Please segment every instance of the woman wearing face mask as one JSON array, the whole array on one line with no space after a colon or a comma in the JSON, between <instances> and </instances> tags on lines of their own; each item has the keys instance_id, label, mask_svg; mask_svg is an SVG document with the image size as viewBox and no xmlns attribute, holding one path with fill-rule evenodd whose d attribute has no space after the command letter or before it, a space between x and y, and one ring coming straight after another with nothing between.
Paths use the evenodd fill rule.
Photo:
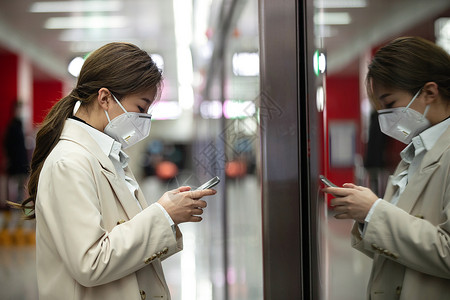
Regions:
<instances>
[{"instance_id":1,"label":"woman wearing face mask","mask_svg":"<svg viewBox=\"0 0 450 300\"><path fill-rule=\"evenodd\" d=\"M191 191L189 187L183 187L167 192L155 204L148 206L138 185L128 165L128 157L122 150L140 141L149 134L151 117L148 113L150 107L160 93L162 77L160 71L147 53L132 44L122 43L110 43L93 52L86 60L80 73L76 87L70 94L56 103L47 116L37 135L36 145L31 164L31 174L28 188L30 196L21 206L27 211L31 208L30 218L36 217L37 240L36 245L38 287L40 299L171 299L160 261L182 249L182 237L177 225L183 222L199 222L206 203L201 197L215 194L215 190ZM74 116L76 102L81 104Z\"/></svg>"},{"instance_id":2,"label":"woman wearing face mask","mask_svg":"<svg viewBox=\"0 0 450 300\"><path fill-rule=\"evenodd\" d=\"M344 184L343 188L325 188L324 191L335 196L331 203L338 219L352 219L356 221L352 233L352 246L373 258L372 274L369 281L367 299L403 299L414 300L431 299L436 300L449 298L450 292L450 97L450 55L434 44L421 38L406 37L394 40L376 53L369 67L367 78L367 86L368 94L379 110L380 129L386 134L408 145L401 153L402 160L391 177L384 197L380 198L367 188L350 184Z\"/></svg>"}]
</instances>

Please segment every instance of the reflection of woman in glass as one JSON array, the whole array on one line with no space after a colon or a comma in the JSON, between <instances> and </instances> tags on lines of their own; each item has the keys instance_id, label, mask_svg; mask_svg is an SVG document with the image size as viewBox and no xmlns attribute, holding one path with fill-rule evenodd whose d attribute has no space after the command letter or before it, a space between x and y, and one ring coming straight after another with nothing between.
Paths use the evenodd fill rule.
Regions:
<instances>
[{"instance_id":1,"label":"reflection of woman in glass","mask_svg":"<svg viewBox=\"0 0 450 300\"><path fill-rule=\"evenodd\" d=\"M29 189L30 196L22 207L35 209L37 237L36 241L37 275L40 299L171 299L160 262L181 249L181 234L176 224L184 222L198 222L206 202L198 199L203 196L215 194L214 190L190 191L190 187L182 187L168 192L155 204L148 206L138 185L128 166L128 156L121 150L140 141L149 134L151 117L148 111L160 91L162 77L160 71L147 53L133 45L124 43L110 43L90 54L83 66L75 89L53 106L37 135L36 146L32 159ZM79 101L81 105L73 116L74 106Z\"/></svg>"},{"instance_id":2,"label":"reflection of woman in glass","mask_svg":"<svg viewBox=\"0 0 450 300\"><path fill-rule=\"evenodd\" d=\"M450 294L450 91L450 55L432 43L420 38L400 38L393 41L378 51L371 62L367 76L367 87L369 95L379 110L380 128L384 133L401 141L408 145L401 153L402 160L391 177L384 198L380 199L369 189L351 184L345 184L343 188L325 188L324 191L337 197L330 202L334 207L337 219L353 219L357 221L353 229L352 243L354 247L373 258L373 266L368 288L368 299L448 299Z\"/></svg>"}]
</instances>

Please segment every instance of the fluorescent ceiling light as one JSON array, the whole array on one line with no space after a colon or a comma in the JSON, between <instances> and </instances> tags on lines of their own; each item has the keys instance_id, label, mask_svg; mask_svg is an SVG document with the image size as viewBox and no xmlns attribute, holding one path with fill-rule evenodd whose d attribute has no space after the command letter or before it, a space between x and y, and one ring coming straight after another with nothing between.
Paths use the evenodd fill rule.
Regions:
<instances>
[{"instance_id":1,"label":"fluorescent ceiling light","mask_svg":"<svg viewBox=\"0 0 450 300\"><path fill-rule=\"evenodd\" d=\"M318 25L346 25L351 23L351 18L349 14L350 13L344 12L319 12L314 15L314 23Z\"/></svg>"},{"instance_id":2,"label":"fluorescent ceiling light","mask_svg":"<svg viewBox=\"0 0 450 300\"><path fill-rule=\"evenodd\" d=\"M234 75L239 76L259 76L259 53L243 52L240 53L234 53L232 59L232 63L233 71Z\"/></svg>"},{"instance_id":3,"label":"fluorescent ceiling light","mask_svg":"<svg viewBox=\"0 0 450 300\"><path fill-rule=\"evenodd\" d=\"M164 70L164 61L163 57L159 54L152 54L150 55L152 59L156 65L159 69Z\"/></svg>"},{"instance_id":4,"label":"fluorescent ceiling light","mask_svg":"<svg viewBox=\"0 0 450 300\"><path fill-rule=\"evenodd\" d=\"M321 86L320 85L317 89L316 94L316 105L318 112L322 112L324 108L325 100L325 95L324 88Z\"/></svg>"},{"instance_id":5,"label":"fluorescent ceiling light","mask_svg":"<svg viewBox=\"0 0 450 300\"><path fill-rule=\"evenodd\" d=\"M212 100L214 101L205 101L201 102L200 107L200 113L202 118L207 119L220 119L222 116L222 102L217 100Z\"/></svg>"},{"instance_id":6,"label":"fluorescent ceiling light","mask_svg":"<svg viewBox=\"0 0 450 300\"><path fill-rule=\"evenodd\" d=\"M436 43L449 53L450 53L450 18L440 18L435 21L435 29Z\"/></svg>"},{"instance_id":7,"label":"fluorescent ceiling light","mask_svg":"<svg viewBox=\"0 0 450 300\"><path fill-rule=\"evenodd\" d=\"M441 39L436 41L436 44L442 48L447 52L450 54L450 40L446 39Z\"/></svg>"},{"instance_id":8,"label":"fluorescent ceiling light","mask_svg":"<svg viewBox=\"0 0 450 300\"><path fill-rule=\"evenodd\" d=\"M45 22L44 28L49 29L63 29L86 28L119 28L126 27L128 23L126 17L122 16L75 16L73 17L56 17L50 18Z\"/></svg>"},{"instance_id":9,"label":"fluorescent ceiling light","mask_svg":"<svg viewBox=\"0 0 450 300\"><path fill-rule=\"evenodd\" d=\"M367 0L315 0L313 5L317 8L360 8L367 7Z\"/></svg>"},{"instance_id":10,"label":"fluorescent ceiling light","mask_svg":"<svg viewBox=\"0 0 450 300\"><path fill-rule=\"evenodd\" d=\"M91 12L120 11L123 6L123 1L59 1L46 1L44 2L36 2L32 4L30 8L30 12L37 13L44 13L67 12Z\"/></svg>"},{"instance_id":11,"label":"fluorescent ceiling light","mask_svg":"<svg viewBox=\"0 0 450 300\"><path fill-rule=\"evenodd\" d=\"M440 18L435 21L435 34L437 38L441 38L450 39L450 18Z\"/></svg>"},{"instance_id":12,"label":"fluorescent ceiling light","mask_svg":"<svg viewBox=\"0 0 450 300\"><path fill-rule=\"evenodd\" d=\"M174 119L178 119L181 115L182 111L178 101L158 101L153 108L152 113L152 120L159 120Z\"/></svg>"},{"instance_id":13,"label":"fluorescent ceiling light","mask_svg":"<svg viewBox=\"0 0 450 300\"><path fill-rule=\"evenodd\" d=\"M251 117L256 113L256 107L254 102L250 101L227 100L226 100L223 105L223 113L225 117L225 118L230 119L242 118Z\"/></svg>"},{"instance_id":14,"label":"fluorescent ceiling light","mask_svg":"<svg viewBox=\"0 0 450 300\"><path fill-rule=\"evenodd\" d=\"M183 109L192 109L194 102L194 93L192 85L193 81L193 68L191 48L192 36L192 5L191 1L181 0L173 0L174 24L175 31L176 53L177 71L178 87L178 97L180 105Z\"/></svg>"},{"instance_id":15,"label":"fluorescent ceiling light","mask_svg":"<svg viewBox=\"0 0 450 300\"><path fill-rule=\"evenodd\" d=\"M84 63L84 59L81 57L76 57L69 63L68 68L69 73L75 77L78 77L82 67Z\"/></svg>"}]
</instances>

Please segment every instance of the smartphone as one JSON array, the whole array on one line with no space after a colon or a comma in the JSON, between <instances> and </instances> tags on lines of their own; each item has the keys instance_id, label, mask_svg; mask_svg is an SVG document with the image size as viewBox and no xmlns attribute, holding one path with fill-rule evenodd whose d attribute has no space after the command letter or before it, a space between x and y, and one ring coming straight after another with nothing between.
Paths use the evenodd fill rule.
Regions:
<instances>
[{"instance_id":1,"label":"smartphone","mask_svg":"<svg viewBox=\"0 0 450 300\"><path fill-rule=\"evenodd\" d=\"M214 187L216 185L220 182L220 178L217 176L215 176L215 177L209 180L196 189L197 190L202 190Z\"/></svg>"},{"instance_id":2,"label":"smartphone","mask_svg":"<svg viewBox=\"0 0 450 300\"><path fill-rule=\"evenodd\" d=\"M319 175L320 180L326 185L329 187L337 187L337 186L324 176L323 175Z\"/></svg>"}]
</instances>

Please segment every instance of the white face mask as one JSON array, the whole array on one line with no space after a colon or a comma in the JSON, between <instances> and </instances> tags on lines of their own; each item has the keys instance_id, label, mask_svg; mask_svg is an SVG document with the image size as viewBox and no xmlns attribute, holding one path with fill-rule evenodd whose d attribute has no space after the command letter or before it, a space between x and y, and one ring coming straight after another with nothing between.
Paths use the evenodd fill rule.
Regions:
<instances>
[{"instance_id":1,"label":"white face mask","mask_svg":"<svg viewBox=\"0 0 450 300\"><path fill-rule=\"evenodd\" d=\"M122 144L122 148L125 149L137 143L145 138L149 135L151 127L151 114L145 113L127 112L121 104L114 95L112 95L116 102L122 109L125 112L112 120L111 121L106 110L105 113L109 122L105 128L103 132Z\"/></svg>"},{"instance_id":2,"label":"white face mask","mask_svg":"<svg viewBox=\"0 0 450 300\"><path fill-rule=\"evenodd\" d=\"M429 107L429 105L426 106L425 111L423 115L409 107L418 96L422 90L419 90L412 99L409 104L405 107L394 108L379 110L378 113L380 128L383 133L408 145L412 140L412 138L416 136L429 127L430 123L426 117Z\"/></svg>"}]
</instances>

